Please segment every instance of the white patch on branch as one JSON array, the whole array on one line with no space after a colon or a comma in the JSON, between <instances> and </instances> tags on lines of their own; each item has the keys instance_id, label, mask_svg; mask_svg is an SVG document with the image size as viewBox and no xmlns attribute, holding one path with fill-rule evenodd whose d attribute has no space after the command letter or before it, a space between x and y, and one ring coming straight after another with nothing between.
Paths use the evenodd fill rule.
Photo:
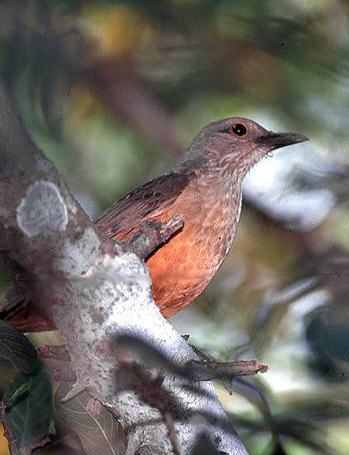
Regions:
<instances>
[{"instance_id":1,"label":"white patch on branch","mask_svg":"<svg viewBox=\"0 0 349 455\"><path fill-rule=\"evenodd\" d=\"M88 286L88 282L96 284L98 282L109 283L113 288L121 283L128 285L134 284L136 282L147 287L147 292L150 290L148 269L144 265L140 258L133 253L129 252L130 253L124 253L119 256L112 256L105 254L100 262L89 269L82 277L87 280L84 286Z\"/></svg>"},{"instance_id":2,"label":"white patch on branch","mask_svg":"<svg viewBox=\"0 0 349 455\"><path fill-rule=\"evenodd\" d=\"M98 252L101 244L100 240L92 227L87 227L79 237L74 239L73 241L67 238L63 246L61 255L55 259L54 264L55 269L65 274L69 278L80 278L82 275L87 273L95 264L96 253Z\"/></svg>"},{"instance_id":3,"label":"white patch on branch","mask_svg":"<svg viewBox=\"0 0 349 455\"><path fill-rule=\"evenodd\" d=\"M37 236L46 230L53 231L64 231L68 223L68 215L66 206L64 201L57 186L51 182L42 180L34 183L28 189L25 196L18 206L16 212L18 225L24 234L30 237Z\"/></svg>"}]
</instances>

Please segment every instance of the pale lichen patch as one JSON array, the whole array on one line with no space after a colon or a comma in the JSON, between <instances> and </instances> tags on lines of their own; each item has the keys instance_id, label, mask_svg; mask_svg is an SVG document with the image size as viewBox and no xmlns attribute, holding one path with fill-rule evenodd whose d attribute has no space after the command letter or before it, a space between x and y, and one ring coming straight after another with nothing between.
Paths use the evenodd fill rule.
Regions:
<instances>
[{"instance_id":1,"label":"pale lichen patch","mask_svg":"<svg viewBox=\"0 0 349 455\"><path fill-rule=\"evenodd\" d=\"M41 180L30 185L24 197L18 206L16 213L17 223L22 232L29 237L33 237L38 235L45 231L64 231L68 223L68 215L67 208L59 190L56 185L48 181Z\"/></svg>"},{"instance_id":2,"label":"pale lichen patch","mask_svg":"<svg viewBox=\"0 0 349 455\"><path fill-rule=\"evenodd\" d=\"M95 262L97 256L97 252L100 247L100 241L96 233L92 227L87 227L78 238L74 239L73 241L67 238L63 246L61 256L54 261L55 268L65 273L65 275L75 276L79 276L83 273L86 273L92 266Z\"/></svg>"}]
</instances>

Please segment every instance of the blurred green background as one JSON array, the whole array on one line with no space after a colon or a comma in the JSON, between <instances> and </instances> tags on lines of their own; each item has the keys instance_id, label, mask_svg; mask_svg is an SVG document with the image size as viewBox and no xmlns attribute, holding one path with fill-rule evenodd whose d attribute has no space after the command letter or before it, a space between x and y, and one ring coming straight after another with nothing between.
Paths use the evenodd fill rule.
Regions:
<instances>
[{"instance_id":1,"label":"blurred green background","mask_svg":"<svg viewBox=\"0 0 349 455\"><path fill-rule=\"evenodd\" d=\"M38 0L26 1L2 0L0 7L0 46L1 68L20 113L34 140L60 170L78 200L92 218L130 190L167 169L174 163L199 129L210 121L231 115L247 116L276 131L294 131L307 135L311 142L285 149L262 161L249 175L244 187L245 201L238 233L231 252L209 289L192 305L173 318L172 323L195 344L220 359L255 358L271 367L267 374L234 385L235 392L231 395L219 384L219 394L239 433L252 455L349 454L349 228L348 207L349 185L349 3L344 0L141 0L118 1Z\"/></svg>"}]
</instances>

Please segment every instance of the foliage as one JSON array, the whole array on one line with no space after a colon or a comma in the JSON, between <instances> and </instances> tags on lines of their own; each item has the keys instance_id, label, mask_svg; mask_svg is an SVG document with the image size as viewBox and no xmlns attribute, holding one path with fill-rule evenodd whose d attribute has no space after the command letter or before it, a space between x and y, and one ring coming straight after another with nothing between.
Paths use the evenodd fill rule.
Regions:
<instances>
[{"instance_id":1,"label":"foliage","mask_svg":"<svg viewBox=\"0 0 349 455\"><path fill-rule=\"evenodd\" d=\"M38 359L36 349L27 339L24 335L1 321L0 326L1 339L0 348L0 359L6 361L18 372L5 389L2 398L2 406L1 419L9 441L11 453L29 454L35 449L42 446L47 441L47 437L52 428L51 381L47 373Z\"/></svg>"}]
</instances>

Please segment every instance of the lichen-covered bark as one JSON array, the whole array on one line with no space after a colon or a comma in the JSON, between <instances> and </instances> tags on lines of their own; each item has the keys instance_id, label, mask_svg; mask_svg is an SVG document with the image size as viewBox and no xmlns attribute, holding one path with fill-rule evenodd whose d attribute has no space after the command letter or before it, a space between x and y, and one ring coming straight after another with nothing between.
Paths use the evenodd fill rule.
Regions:
<instances>
[{"instance_id":1,"label":"lichen-covered bark","mask_svg":"<svg viewBox=\"0 0 349 455\"><path fill-rule=\"evenodd\" d=\"M70 396L84 389L107 406L118 418L128 435L128 454L160 453L165 455L174 453L189 454L198 434L207 432L216 448L223 453L240 455L246 453L216 397L211 383L191 383L183 377L177 376L136 350L117 342L120 335L132 335L161 351L174 364L183 365L197 356L183 339L161 315L151 298L149 274L141 259L121 246L103 238L73 198L52 164L40 153L27 135L14 113L1 80L0 92L0 248L11 261L15 261L30 277L30 291L35 297L35 302L57 328L65 340L77 382Z\"/></svg>"}]
</instances>

